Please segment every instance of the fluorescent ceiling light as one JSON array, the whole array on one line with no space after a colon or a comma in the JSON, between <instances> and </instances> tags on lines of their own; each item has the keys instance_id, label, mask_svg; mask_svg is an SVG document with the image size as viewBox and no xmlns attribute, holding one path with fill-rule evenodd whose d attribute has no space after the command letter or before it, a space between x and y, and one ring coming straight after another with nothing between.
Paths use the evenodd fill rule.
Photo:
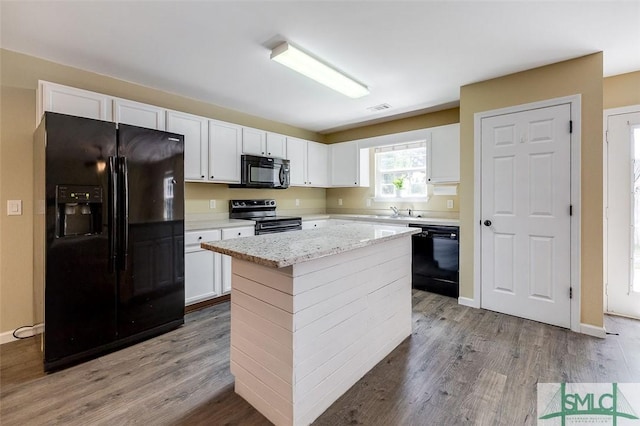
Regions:
<instances>
[{"instance_id":1,"label":"fluorescent ceiling light","mask_svg":"<svg viewBox=\"0 0 640 426\"><path fill-rule=\"evenodd\" d=\"M364 85L356 81L314 58L286 42L284 42L272 50L271 59L276 61L318 82L351 98L359 98L370 93L368 88Z\"/></svg>"}]
</instances>

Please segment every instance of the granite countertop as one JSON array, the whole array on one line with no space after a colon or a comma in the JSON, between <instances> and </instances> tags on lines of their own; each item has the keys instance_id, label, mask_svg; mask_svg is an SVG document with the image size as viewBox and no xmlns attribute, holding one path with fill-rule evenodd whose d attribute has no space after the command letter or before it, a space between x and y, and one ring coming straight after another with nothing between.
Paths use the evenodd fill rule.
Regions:
<instances>
[{"instance_id":1,"label":"granite countertop","mask_svg":"<svg viewBox=\"0 0 640 426\"><path fill-rule=\"evenodd\" d=\"M256 222L251 220L237 219L212 219L210 220L185 220L185 231L191 231L202 230L215 229L228 228L248 226L249 227L254 227Z\"/></svg>"},{"instance_id":2,"label":"granite countertop","mask_svg":"<svg viewBox=\"0 0 640 426\"><path fill-rule=\"evenodd\" d=\"M376 222L392 224L401 224L405 226L411 223L415 223L429 225L459 226L459 219L448 217L427 217L401 216L395 217L384 215L349 214L331 214L330 219L357 220L365 220L371 222Z\"/></svg>"},{"instance_id":3,"label":"granite countertop","mask_svg":"<svg viewBox=\"0 0 640 426\"><path fill-rule=\"evenodd\" d=\"M237 258L270 267L280 268L384 242L398 238L407 237L420 231L419 228L405 228L381 225L361 224L354 223L321 228L240 238L225 241L205 242L201 244L202 248L228 255Z\"/></svg>"}]
</instances>

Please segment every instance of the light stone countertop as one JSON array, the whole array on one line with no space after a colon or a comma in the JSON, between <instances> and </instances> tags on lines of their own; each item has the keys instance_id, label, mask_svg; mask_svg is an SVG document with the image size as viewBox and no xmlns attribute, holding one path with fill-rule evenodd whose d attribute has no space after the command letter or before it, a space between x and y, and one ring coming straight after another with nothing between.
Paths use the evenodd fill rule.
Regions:
<instances>
[{"instance_id":1,"label":"light stone countertop","mask_svg":"<svg viewBox=\"0 0 640 426\"><path fill-rule=\"evenodd\" d=\"M185 220L185 231L193 231L225 228L242 227L246 226L251 227L255 226L255 221L242 219L212 219L210 220Z\"/></svg>"},{"instance_id":2,"label":"light stone countertop","mask_svg":"<svg viewBox=\"0 0 640 426\"><path fill-rule=\"evenodd\" d=\"M395 217L384 215L348 214L331 214L330 219L338 219L360 221L365 220L371 222L378 222L383 223L407 225L411 223L430 225L459 226L459 219L443 217L427 217L401 216Z\"/></svg>"},{"instance_id":3,"label":"light stone countertop","mask_svg":"<svg viewBox=\"0 0 640 426\"><path fill-rule=\"evenodd\" d=\"M228 255L240 259L270 267L280 268L384 242L398 238L407 237L415 233L421 232L419 228L406 228L382 225L360 224L354 223L321 228L240 238L223 241L205 242L201 243L202 248Z\"/></svg>"}]
</instances>

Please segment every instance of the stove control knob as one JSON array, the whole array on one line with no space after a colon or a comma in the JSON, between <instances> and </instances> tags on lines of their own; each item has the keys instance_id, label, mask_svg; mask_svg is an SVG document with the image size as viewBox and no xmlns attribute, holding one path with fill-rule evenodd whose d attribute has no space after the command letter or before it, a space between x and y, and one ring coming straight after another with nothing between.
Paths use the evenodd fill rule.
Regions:
<instances>
[{"instance_id":1,"label":"stove control knob","mask_svg":"<svg viewBox=\"0 0 640 426\"><path fill-rule=\"evenodd\" d=\"M245 206L246 205L245 202L240 202L239 205L241 206Z\"/></svg>"},{"instance_id":2,"label":"stove control knob","mask_svg":"<svg viewBox=\"0 0 640 426\"><path fill-rule=\"evenodd\" d=\"M275 200L271 200L270 203L271 205L275 205Z\"/></svg>"}]
</instances>

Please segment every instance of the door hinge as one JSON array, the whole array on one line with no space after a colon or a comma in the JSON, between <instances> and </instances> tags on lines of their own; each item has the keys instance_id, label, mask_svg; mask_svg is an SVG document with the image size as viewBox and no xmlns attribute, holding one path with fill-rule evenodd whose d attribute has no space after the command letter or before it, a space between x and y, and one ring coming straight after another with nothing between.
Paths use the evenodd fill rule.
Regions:
<instances>
[{"instance_id":1,"label":"door hinge","mask_svg":"<svg viewBox=\"0 0 640 426\"><path fill-rule=\"evenodd\" d=\"M569 213L571 217L573 213L573 207L571 204L569 207Z\"/></svg>"},{"instance_id":2,"label":"door hinge","mask_svg":"<svg viewBox=\"0 0 640 426\"><path fill-rule=\"evenodd\" d=\"M572 133L573 131L573 122L574 121L570 120L569 125L569 132Z\"/></svg>"},{"instance_id":3,"label":"door hinge","mask_svg":"<svg viewBox=\"0 0 640 426\"><path fill-rule=\"evenodd\" d=\"M572 287L570 287L569 292L569 298L572 299L573 297L573 291Z\"/></svg>"},{"instance_id":4,"label":"door hinge","mask_svg":"<svg viewBox=\"0 0 640 426\"><path fill-rule=\"evenodd\" d=\"M607 129L605 132L605 140L607 144L609 143L608 136L609 132Z\"/></svg>"}]
</instances>

